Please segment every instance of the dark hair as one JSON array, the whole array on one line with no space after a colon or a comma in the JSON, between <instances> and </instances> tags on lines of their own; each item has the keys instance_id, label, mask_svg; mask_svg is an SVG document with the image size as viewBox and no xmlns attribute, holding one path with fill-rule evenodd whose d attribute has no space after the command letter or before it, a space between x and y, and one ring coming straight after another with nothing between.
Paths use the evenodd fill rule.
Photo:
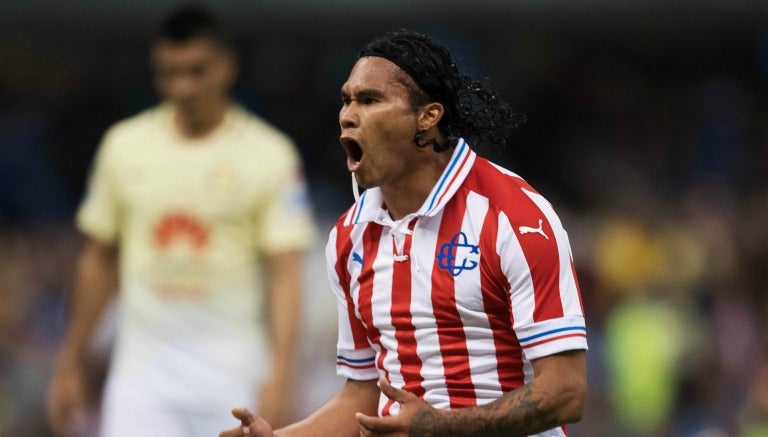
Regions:
<instances>
[{"instance_id":1,"label":"dark hair","mask_svg":"<svg viewBox=\"0 0 768 437\"><path fill-rule=\"evenodd\" d=\"M176 43L184 43L197 38L209 38L219 45L227 46L227 39L217 20L211 12L203 7L191 5L176 9L167 14L161 22L156 37L157 40L165 40Z\"/></svg>"},{"instance_id":2,"label":"dark hair","mask_svg":"<svg viewBox=\"0 0 768 437\"><path fill-rule=\"evenodd\" d=\"M498 148L505 148L510 142L513 131L525 121L525 116L513 112L509 104L502 100L492 91L485 88L482 83L460 72L449 51L425 35L405 30L400 30L385 34L372 40L359 54L359 58L369 56L383 57L397 65L410 76L419 88L409 87L411 104L415 108L432 101L437 101L444 106L445 114L437 126L446 139L441 145L434 140L424 142L420 139L424 132L417 132L414 142L420 147L432 145L437 152L448 150L454 144L457 137L463 137L478 144L486 143Z\"/></svg>"}]
</instances>

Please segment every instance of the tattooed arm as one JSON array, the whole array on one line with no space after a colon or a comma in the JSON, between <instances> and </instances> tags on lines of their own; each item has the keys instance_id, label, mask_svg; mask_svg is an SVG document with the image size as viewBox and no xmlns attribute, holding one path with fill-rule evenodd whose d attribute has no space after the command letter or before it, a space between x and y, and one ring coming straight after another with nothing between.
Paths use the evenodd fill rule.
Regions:
<instances>
[{"instance_id":1,"label":"tattooed arm","mask_svg":"<svg viewBox=\"0 0 768 437\"><path fill-rule=\"evenodd\" d=\"M382 392L400 404L400 413L396 416L378 418L358 414L357 419L364 436L457 436L524 436L537 433L580 420L586 395L586 375L585 352L578 349L538 359L532 362L535 375L531 382L505 395L493 402L482 406L451 410L436 410L414 395L391 387L383 379L379 382Z\"/></svg>"},{"instance_id":2,"label":"tattooed arm","mask_svg":"<svg viewBox=\"0 0 768 437\"><path fill-rule=\"evenodd\" d=\"M442 412L425 410L419 412L413 419L409 428L409 434L422 436L475 435L529 435L580 420L586 395L586 368L584 351L571 351L535 360L533 364L535 377L530 383L505 395L492 403L483 406Z\"/></svg>"}]
</instances>

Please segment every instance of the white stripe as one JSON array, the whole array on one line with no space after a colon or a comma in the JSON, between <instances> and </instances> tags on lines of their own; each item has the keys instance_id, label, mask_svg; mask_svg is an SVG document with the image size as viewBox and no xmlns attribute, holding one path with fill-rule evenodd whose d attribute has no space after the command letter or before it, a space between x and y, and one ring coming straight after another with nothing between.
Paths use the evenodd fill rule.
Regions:
<instances>
[{"instance_id":1,"label":"white stripe","mask_svg":"<svg viewBox=\"0 0 768 437\"><path fill-rule=\"evenodd\" d=\"M436 216L429 218L423 217L419 219L414 229L410 254L412 274L412 299L411 304L412 322L415 328L415 337L418 355L422 363L421 375L424 380L422 385L425 390L424 400L436 408L448 408L450 404L445 382L443 362L440 347L436 321L433 313L431 273L435 262L435 250L442 212Z\"/></svg>"},{"instance_id":2,"label":"white stripe","mask_svg":"<svg viewBox=\"0 0 768 437\"><path fill-rule=\"evenodd\" d=\"M392 297L392 266L381 266L384 264L393 262L392 239L385 228L380 237L377 254L366 254L366 258L375 255L374 266L375 271L387 274L375 274L373 280L373 288L371 306L373 324L379 329L382 348L387 351L382 365L389 373L390 382L394 387L401 388L404 384L404 379L401 372L401 364L397 355L397 341L391 317ZM379 414L388 399L382 394L379 401ZM369 225L376 226L374 223Z\"/></svg>"},{"instance_id":3,"label":"white stripe","mask_svg":"<svg viewBox=\"0 0 768 437\"><path fill-rule=\"evenodd\" d=\"M476 399L496 399L503 395L498 378L498 365L493 334L488 317L485 311L481 283L481 272L479 266L471 270L466 270L454 278L455 284L457 307L463 326L469 354L469 362L471 379L474 386ZM463 219L462 230L471 244L479 244L483 223L489 207L488 199L471 192L466 198L466 211Z\"/></svg>"},{"instance_id":4,"label":"white stripe","mask_svg":"<svg viewBox=\"0 0 768 437\"><path fill-rule=\"evenodd\" d=\"M514 229L505 214L499 213L498 223L497 252L501 261L501 268L505 275L510 281L511 305L514 321L514 329L534 323L533 315L535 306L534 286L531 273L524 253Z\"/></svg>"}]
</instances>

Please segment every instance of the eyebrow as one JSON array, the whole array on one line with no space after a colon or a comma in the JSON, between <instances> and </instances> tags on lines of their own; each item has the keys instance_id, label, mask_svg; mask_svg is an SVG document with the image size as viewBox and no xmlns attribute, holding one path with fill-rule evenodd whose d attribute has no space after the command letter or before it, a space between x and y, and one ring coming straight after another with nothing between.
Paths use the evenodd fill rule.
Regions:
<instances>
[{"instance_id":1,"label":"eyebrow","mask_svg":"<svg viewBox=\"0 0 768 437\"><path fill-rule=\"evenodd\" d=\"M356 98L382 98L384 95L384 93L377 89L369 88L364 88L366 89L361 89L354 93ZM341 97L351 97L352 94L343 90L341 92Z\"/></svg>"}]
</instances>

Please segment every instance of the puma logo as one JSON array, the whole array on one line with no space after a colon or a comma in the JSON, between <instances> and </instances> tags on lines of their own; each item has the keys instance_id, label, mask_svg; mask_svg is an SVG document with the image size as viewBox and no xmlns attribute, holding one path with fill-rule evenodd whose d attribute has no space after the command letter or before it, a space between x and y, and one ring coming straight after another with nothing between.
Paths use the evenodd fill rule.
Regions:
<instances>
[{"instance_id":1,"label":"puma logo","mask_svg":"<svg viewBox=\"0 0 768 437\"><path fill-rule=\"evenodd\" d=\"M521 226L519 227L519 231L521 235L529 233L537 233L548 239L548 236L544 233L543 228L543 219L539 219L539 224L538 228L535 228L527 226Z\"/></svg>"}]
</instances>

